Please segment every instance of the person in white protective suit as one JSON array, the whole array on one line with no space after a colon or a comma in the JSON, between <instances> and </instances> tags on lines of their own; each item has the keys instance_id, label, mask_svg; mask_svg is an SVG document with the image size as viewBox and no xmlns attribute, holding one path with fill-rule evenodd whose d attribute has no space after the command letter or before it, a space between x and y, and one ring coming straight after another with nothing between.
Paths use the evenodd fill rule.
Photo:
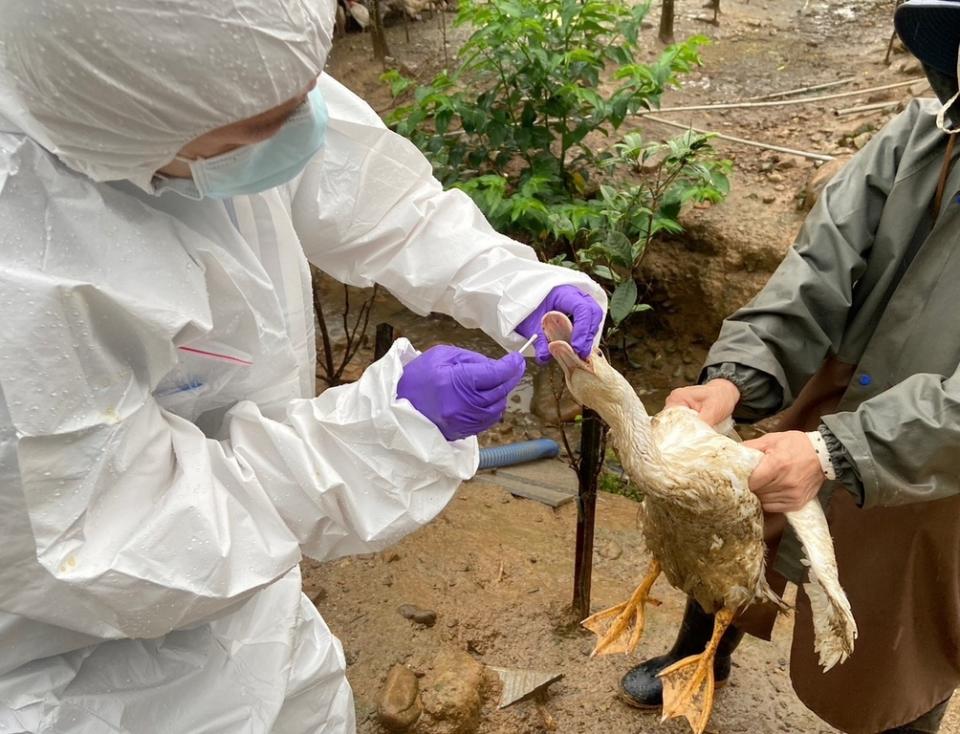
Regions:
<instances>
[{"instance_id":1,"label":"person in white protective suit","mask_svg":"<svg viewBox=\"0 0 960 734\"><path fill-rule=\"evenodd\" d=\"M478 464L476 433L498 418L523 366L517 357L496 361L450 347L420 354L403 338L353 384L314 394L314 338L308 260L343 282L363 287L380 282L416 313L444 312L515 350L548 307L571 311L580 328L581 349L594 343L606 300L586 276L536 262L532 250L495 233L463 193L442 191L418 150L384 127L369 107L322 71L332 33L333 7L313 0L0 0L0 732L84 733L353 732L354 709L341 648L301 589L300 554L323 560L382 548L434 517Z\"/></svg>"}]
</instances>

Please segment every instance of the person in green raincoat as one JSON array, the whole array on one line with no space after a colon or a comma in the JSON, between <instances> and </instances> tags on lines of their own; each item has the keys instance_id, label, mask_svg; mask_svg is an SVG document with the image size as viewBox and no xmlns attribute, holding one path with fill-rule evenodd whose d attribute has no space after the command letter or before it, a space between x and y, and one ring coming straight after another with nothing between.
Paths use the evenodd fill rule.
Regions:
<instances>
[{"instance_id":1,"label":"person in green raincoat","mask_svg":"<svg viewBox=\"0 0 960 734\"><path fill-rule=\"evenodd\" d=\"M732 414L749 421L780 413L776 430L748 443L766 454L749 481L766 511L771 581L777 590L804 577L797 540L783 530L782 515L818 495L830 518L840 575L860 630L854 654L843 664L821 674L815 658L809 600L799 587L790 676L801 700L828 723L849 734L937 732L949 698L960 682L960 195L960 166L953 166L955 133L960 129L958 96L959 0L909 0L896 9L895 24L903 43L920 59L939 101L913 101L831 180L805 222L795 244L763 290L746 306L726 320L709 354L700 385L676 389L666 404L691 406L713 425ZM621 680L621 697L641 708L659 708L662 690L656 673L682 657L702 651L714 622L690 599L674 648L631 669ZM768 639L775 614L754 607L727 631L717 655L717 685L729 679L731 654L745 631Z\"/></svg>"}]
</instances>

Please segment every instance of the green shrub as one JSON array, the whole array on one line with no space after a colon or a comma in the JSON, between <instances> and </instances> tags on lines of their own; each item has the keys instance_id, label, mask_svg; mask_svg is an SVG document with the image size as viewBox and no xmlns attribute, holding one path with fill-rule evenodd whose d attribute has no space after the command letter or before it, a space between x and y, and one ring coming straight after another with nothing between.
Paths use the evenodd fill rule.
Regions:
<instances>
[{"instance_id":1,"label":"green shrub","mask_svg":"<svg viewBox=\"0 0 960 734\"><path fill-rule=\"evenodd\" d=\"M497 229L532 244L544 259L584 270L601 282L611 294L610 327L616 329L629 315L647 307L637 303L639 264L650 241L660 233L681 231L676 217L685 202L717 201L726 194L729 164L713 159L707 136L688 132L666 143L646 142L635 132L608 148L604 144L631 114L657 107L664 89L699 63L699 49L707 40L700 35L666 48L653 63L641 63L639 30L649 5L632 6L621 0L461 0L457 21L475 29L460 51L457 70L438 74L430 83L419 87L393 70L384 75L395 95L406 100L389 115L388 122L426 153L443 185L459 187L470 195Z\"/></svg>"}]
</instances>

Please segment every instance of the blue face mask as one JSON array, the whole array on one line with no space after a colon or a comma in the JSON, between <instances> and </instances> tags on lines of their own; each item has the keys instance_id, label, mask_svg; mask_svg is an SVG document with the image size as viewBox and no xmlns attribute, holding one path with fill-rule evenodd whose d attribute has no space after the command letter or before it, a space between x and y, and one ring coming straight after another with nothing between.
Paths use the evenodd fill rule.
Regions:
<instances>
[{"instance_id":1,"label":"blue face mask","mask_svg":"<svg viewBox=\"0 0 960 734\"><path fill-rule=\"evenodd\" d=\"M176 157L189 165L192 179L164 179L157 187L157 191L172 190L191 198L199 199L204 197L222 199L261 192L287 182L300 173L323 144L328 120L327 108L320 92L315 89L308 94L307 99L285 122L278 132L265 141L245 146L211 158L191 160Z\"/></svg>"}]
</instances>

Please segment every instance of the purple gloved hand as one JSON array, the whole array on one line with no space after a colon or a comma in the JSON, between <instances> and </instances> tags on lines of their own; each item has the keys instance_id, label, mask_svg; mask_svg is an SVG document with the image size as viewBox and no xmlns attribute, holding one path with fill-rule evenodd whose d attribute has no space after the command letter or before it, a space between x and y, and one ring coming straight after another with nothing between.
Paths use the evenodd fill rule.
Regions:
<instances>
[{"instance_id":1,"label":"purple gloved hand","mask_svg":"<svg viewBox=\"0 0 960 734\"><path fill-rule=\"evenodd\" d=\"M525 361L519 353L511 353L496 360L471 351L447 345L440 345L431 348L406 365L398 384L397 397L409 400L417 410L436 425L447 440L456 440L482 432L500 421L506 408L506 399L509 393L520 381L525 371Z\"/></svg>"},{"instance_id":2,"label":"purple gloved hand","mask_svg":"<svg viewBox=\"0 0 960 734\"><path fill-rule=\"evenodd\" d=\"M550 311L559 311L570 317L573 323L573 330L571 344L574 350L582 359L586 359L591 353L596 335L603 322L605 312L593 298L572 285L561 285L553 288L541 304L529 315L515 327L515 331L521 335L528 338L535 333L540 334L534 345L537 362L541 364L548 362L551 358L548 348L548 340L543 333L541 323L544 314Z\"/></svg>"}]
</instances>

